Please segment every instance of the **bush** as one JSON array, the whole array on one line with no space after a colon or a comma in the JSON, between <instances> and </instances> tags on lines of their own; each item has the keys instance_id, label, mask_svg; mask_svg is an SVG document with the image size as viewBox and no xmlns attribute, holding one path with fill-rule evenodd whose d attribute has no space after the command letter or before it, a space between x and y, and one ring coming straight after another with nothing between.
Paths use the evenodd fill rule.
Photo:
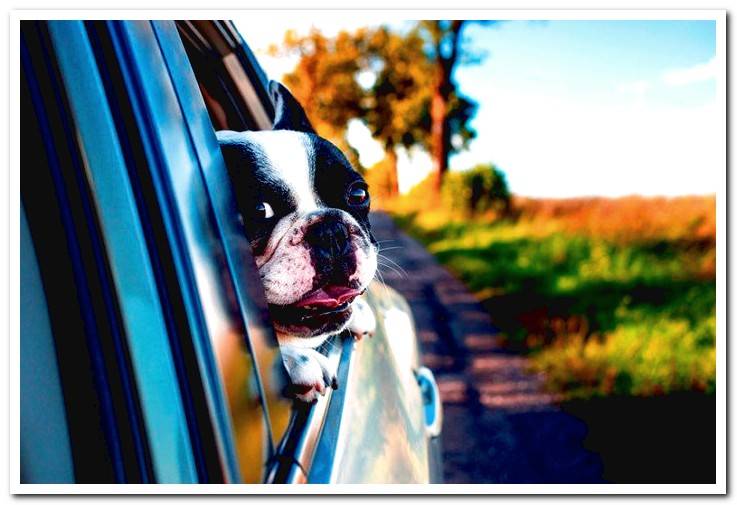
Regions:
<instances>
[{"instance_id":1,"label":"bush","mask_svg":"<svg viewBox=\"0 0 737 505\"><path fill-rule=\"evenodd\" d=\"M474 216L490 212L502 216L508 213L510 206L510 194L504 174L492 164L480 165L468 170L456 172L448 172L445 176L441 191L441 196L444 207L454 213L464 216Z\"/></svg>"}]
</instances>

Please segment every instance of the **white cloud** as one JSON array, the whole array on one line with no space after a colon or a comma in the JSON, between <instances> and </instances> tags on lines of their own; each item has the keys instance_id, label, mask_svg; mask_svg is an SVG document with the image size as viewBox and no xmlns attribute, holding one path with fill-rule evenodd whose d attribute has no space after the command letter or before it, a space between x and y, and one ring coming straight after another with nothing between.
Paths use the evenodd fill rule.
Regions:
<instances>
[{"instance_id":1,"label":"white cloud","mask_svg":"<svg viewBox=\"0 0 737 505\"><path fill-rule=\"evenodd\" d=\"M617 91L624 94L630 94L638 96L641 96L647 93L652 87L652 83L646 80L640 80L636 81L622 84L617 87Z\"/></svg>"},{"instance_id":2,"label":"white cloud","mask_svg":"<svg viewBox=\"0 0 737 505\"><path fill-rule=\"evenodd\" d=\"M662 81L669 86L679 86L717 78L717 70L716 57L714 57L707 62L684 68L670 70L664 73L662 77Z\"/></svg>"},{"instance_id":3,"label":"white cloud","mask_svg":"<svg viewBox=\"0 0 737 505\"><path fill-rule=\"evenodd\" d=\"M490 87L486 96L477 98L484 104L476 121L480 137L473 141L470 151L452 159L454 168L466 168L478 163L492 161L505 171L512 190L521 195L557 197L588 195L618 196L636 193L650 195L669 195L717 192L719 176L725 170L719 150L719 115L715 105L685 108L648 105L644 102L587 104L575 97L561 97Z\"/></svg>"}]
</instances>

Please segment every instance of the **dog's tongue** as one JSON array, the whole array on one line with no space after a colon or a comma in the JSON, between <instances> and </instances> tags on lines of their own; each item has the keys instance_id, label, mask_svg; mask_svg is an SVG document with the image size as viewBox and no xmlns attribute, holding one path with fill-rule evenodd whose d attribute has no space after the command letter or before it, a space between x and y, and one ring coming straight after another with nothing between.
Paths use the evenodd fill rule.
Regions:
<instances>
[{"instance_id":1,"label":"dog's tongue","mask_svg":"<svg viewBox=\"0 0 737 505\"><path fill-rule=\"evenodd\" d=\"M351 301L360 294L360 291L350 288L338 286L326 286L322 288L314 291L298 302L294 305L301 307L310 305L313 306L322 306L330 308L338 306L346 302Z\"/></svg>"}]
</instances>

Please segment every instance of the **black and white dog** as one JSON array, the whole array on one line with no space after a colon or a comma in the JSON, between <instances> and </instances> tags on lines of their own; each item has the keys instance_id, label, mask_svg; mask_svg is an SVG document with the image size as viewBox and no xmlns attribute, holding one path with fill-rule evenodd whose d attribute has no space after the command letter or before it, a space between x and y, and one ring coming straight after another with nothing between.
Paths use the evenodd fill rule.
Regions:
<instances>
[{"instance_id":1,"label":"black and white dog","mask_svg":"<svg viewBox=\"0 0 737 505\"><path fill-rule=\"evenodd\" d=\"M275 109L275 120L271 131L219 131L217 136L234 188L238 206L262 281L284 362L299 399L310 402L329 387L336 387L335 374L324 355L314 350L328 338L348 328L358 338L373 332L376 324L372 310L359 297L366 289L377 269L377 244L370 231L368 216L370 200L367 184L338 148L315 133L302 107L284 86L272 81L269 86Z\"/></svg>"}]
</instances>

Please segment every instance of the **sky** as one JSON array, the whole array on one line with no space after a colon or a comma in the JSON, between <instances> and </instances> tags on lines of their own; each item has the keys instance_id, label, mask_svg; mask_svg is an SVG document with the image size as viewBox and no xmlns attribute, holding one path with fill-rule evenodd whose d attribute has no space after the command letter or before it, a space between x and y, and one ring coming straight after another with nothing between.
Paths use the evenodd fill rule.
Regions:
<instances>
[{"instance_id":1,"label":"sky","mask_svg":"<svg viewBox=\"0 0 737 505\"><path fill-rule=\"evenodd\" d=\"M480 64L459 66L453 74L461 92L480 104L471 124L478 133L467 150L450 158L451 170L462 170L480 163L493 163L505 173L511 190L518 195L544 197L705 194L716 192L725 168L720 147L724 135L717 106L716 22L712 21L507 21L492 25L469 24L463 29L464 46L484 56ZM271 58L267 53L268 45L280 42L287 28L305 34L313 25L328 35L377 23L378 20L312 13L298 17L270 16L258 13L233 21L271 78L279 79L296 65L296 58ZM415 150L410 153L400 152L400 188L403 192L426 176L432 166L428 154ZM368 167L383 158L383 152L359 120L349 124L348 141L359 150L361 163ZM390 26L401 31L411 22L393 21Z\"/></svg>"}]
</instances>

